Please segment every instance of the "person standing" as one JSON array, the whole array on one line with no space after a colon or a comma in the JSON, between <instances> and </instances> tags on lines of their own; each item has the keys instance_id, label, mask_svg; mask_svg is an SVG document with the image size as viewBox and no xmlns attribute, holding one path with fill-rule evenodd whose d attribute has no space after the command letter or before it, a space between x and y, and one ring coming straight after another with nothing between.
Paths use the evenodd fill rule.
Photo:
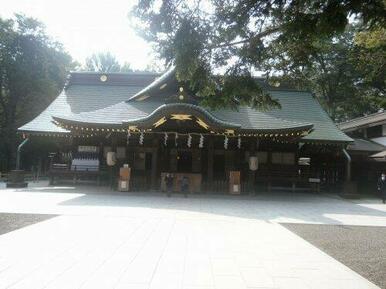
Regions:
<instances>
[{"instance_id":1,"label":"person standing","mask_svg":"<svg viewBox=\"0 0 386 289\"><path fill-rule=\"evenodd\" d=\"M182 180L181 181L181 191L184 195L185 199L186 198L189 190L189 180L187 176L183 176Z\"/></svg>"},{"instance_id":2,"label":"person standing","mask_svg":"<svg viewBox=\"0 0 386 289\"><path fill-rule=\"evenodd\" d=\"M386 202L386 174L384 173L382 173L380 179L378 181L378 191L380 192L383 204L385 204Z\"/></svg>"}]
</instances>

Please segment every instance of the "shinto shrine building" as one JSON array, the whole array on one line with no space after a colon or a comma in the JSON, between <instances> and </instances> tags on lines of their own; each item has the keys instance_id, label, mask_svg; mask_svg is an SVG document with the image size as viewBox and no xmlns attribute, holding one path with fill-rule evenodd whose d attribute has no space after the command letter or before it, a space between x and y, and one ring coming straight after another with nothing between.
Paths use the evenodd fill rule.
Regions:
<instances>
[{"instance_id":1,"label":"shinto shrine building","mask_svg":"<svg viewBox=\"0 0 386 289\"><path fill-rule=\"evenodd\" d=\"M331 187L345 179L347 173L345 149L352 139L339 130L311 93L278 86L271 86L262 79L256 79L270 95L280 103L281 108L274 108L267 111L259 111L242 105L236 110L229 109L211 110L200 105L199 98L189 91L189 87L177 82L173 68L162 75L146 73L102 73L72 72L62 92L39 116L18 129L28 138L55 138L57 146L57 154L52 161L52 173L60 171L57 176L78 172L80 177L100 175L106 170L108 152L115 152L116 164L118 168L126 164L131 168L131 190L160 189L164 173L173 173L178 178L187 175L191 182L191 191L226 192L234 189L229 187L232 172L236 172L237 184L236 190L243 192L288 187L292 189L309 188L314 184Z\"/></svg>"}]
</instances>

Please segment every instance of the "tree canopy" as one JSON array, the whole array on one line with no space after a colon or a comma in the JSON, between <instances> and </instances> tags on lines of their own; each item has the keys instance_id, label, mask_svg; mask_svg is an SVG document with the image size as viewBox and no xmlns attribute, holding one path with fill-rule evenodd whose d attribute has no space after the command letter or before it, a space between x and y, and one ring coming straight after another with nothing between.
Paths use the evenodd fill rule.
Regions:
<instances>
[{"instance_id":1,"label":"tree canopy","mask_svg":"<svg viewBox=\"0 0 386 289\"><path fill-rule=\"evenodd\" d=\"M349 26L345 32L331 39L324 37L312 42L312 49L306 61L298 62L294 56L299 48L296 43L287 47L277 46L269 52L270 54L262 63L263 69L269 74L274 73L276 81L280 82L291 83L295 88L304 89L312 91L329 113L332 118L339 121L359 116L365 113L370 113L386 106L386 81L384 76L386 72L386 52L384 44L368 46L361 39L366 36L358 32L358 26ZM375 42L373 37L370 42Z\"/></svg>"},{"instance_id":2,"label":"tree canopy","mask_svg":"<svg viewBox=\"0 0 386 289\"><path fill-rule=\"evenodd\" d=\"M271 68L267 71L267 63L273 66L279 55L295 67L308 66L314 59L315 53L328 52L327 43L334 44L346 29L350 22L360 23L358 37L372 46L370 33L375 33L384 27L386 22L386 12L383 0L351 0L339 1L327 0L309 1L275 0L262 1L246 0L239 1L233 0L186 1L176 0L160 1L150 0L139 0L132 12L136 19L133 23L143 37L154 44L155 50L165 62L176 66L177 76L180 81L189 81L192 90L202 97L202 102L213 108L241 103L251 105L257 108L264 108L276 104L255 83L252 76L255 71L273 72ZM373 52L367 48L368 56L373 59ZM365 59L367 54L361 54ZM364 60L363 65L369 65ZM318 68L313 66L314 72Z\"/></svg>"},{"instance_id":3,"label":"tree canopy","mask_svg":"<svg viewBox=\"0 0 386 289\"><path fill-rule=\"evenodd\" d=\"M159 69L157 69L156 65L149 65L143 70L133 69L130 63L126 62L120 64L116 57L112 53L108 52L98 52L100 53L95 53L90 56L86 58L86 63L81 69L85 71L100 72L106 72L104 73L113 72L121 72L125 73L130 72L159 72Z\"/></svg>"},{"instance_id":4,"label":"tree canopy","mask_svg":"<svg viewBox=\"0 0 386 289\"><path fill-rule=\"evenodd\" d=\"M88 71L105 72L129 72L133 71L130 65L131 64L126 63L123 65L120 64L114 55L109 52L101 52L99 53L93 54L89 57L86 59L86 63L84 69Z\"/></svg>"},{"instance_id":5,"label":"tree canopy","mask_svg":"<svg viewBox=\"0 0 386 289\"><path fill-rule=\"evenodd\" d=\"M1 140L0 147L0 158L2 167L9 167L14 158L14 154L17 144L16 129L37 115L55 98L63 86L68 72L74 65L71 58L64 50L62 45L50 39L45 32L43 25L36 20L22 15L15 15L15 19L0 19L0 136Z\"/></svg>"}]
</instances>

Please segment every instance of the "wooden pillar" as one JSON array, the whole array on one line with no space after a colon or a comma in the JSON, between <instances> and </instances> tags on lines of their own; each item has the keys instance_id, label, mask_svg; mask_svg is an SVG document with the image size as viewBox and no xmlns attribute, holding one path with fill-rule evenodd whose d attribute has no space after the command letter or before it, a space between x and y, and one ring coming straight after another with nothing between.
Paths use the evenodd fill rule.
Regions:
<instances>
[{"instance_id":1,"label":"wooden pillar","mask_svg":"<svg viewBox=\"0 0 386 289\"><path fill-rule=\"evenodd\" d=\"M251 170L250 171L249 164L248 165L248 189L250 193L255 193L255 176L256 172ZM249 157L254 156L256 155L256 151L255 153L256 147L256 143L253 138L252 140L249 140ZM249 160L248 161L249 163Z\"/></svg>"},{"instance_id":2,"label":"wooden pillar","mask_svg":"<svg viewBox=\"0 0 386 289\"><path fill-rule=\"evenodd\" d=\"M159 141L156 135L155 137L154 135L152 152L151 171L151 189L153 190L157 190L158 188L158 182L157 184L158 176L158 161Z\"/></svg>"},{"instance_id":3,"label":"wooden pillar","mask_svg":"<svg viewBox=\"0 0 386 289\"><path fill-rule=\"evenodd\" d=\"M110 167L110 189L113 190L117 190L118 186L119 172L119 164L118 159L116 163L114 166ZM112 151L116 152L118 138L116 136L111 134L110 136L111 150ZM74 183L76 183L76 173L74 176Z\"/></svg>"},{"instance_id":4,"label":"wooden pillar","mask_svg":"<svg viewBox=\"0 0 386 289\"><path fill-rule=\"evenodd\" d=\"M173 148L169 150L169 172L177 172L177 160L178 152L176 148Z\"/></svg>"},{"instance_id":5,"label":"wooden pillar","mask_svg":"<svg viewBox=\"0 0 386 289\"><path fill-rule=\"evenodd\" d=\"M271 175L272 177L272 152L270 148L267 153L267 166L268 170L267 185L267 191L270 192L271 192L272 186L272 180Z\"/></svg>"},{"instance_id":6,"label":"wooden pillar","mask_svg":"<svg viewBox=\"0 0 386 289\"><path fill-rule=\"evenodd\" d=\"M201 171L201 166L202 168L201 161L201 150L197 149L192 149L192 172L195 173L200 173Z\"/></svg>"},{"instance_id":7,"label":"wooden pillar","mask_svg":"<svg viewBox=\"0 0 386 289\"><path fill-rule=\"evenodd\" d=\"M208 188L210 189L212 188L213 180L213 173L214 155L214 143L212 138L210 137L209 136L208 143L208 154L207 158L208 160L207 179Z\"/></svg>"},{"instance_id":8,"label":"wooden pillar","mask_svg":"<svg viewBox=\"0 0 386 289\"><path fill-rule=\"evenodd\" d=\"M113 135L111 135L110 138L112 151L116 151L117 143L118 141L117 136Z\"/></svg>"},{"instance_id":9,"label":"wooden pillar","mask_svg":"<svg viewBox=\"0 0 386 289\"><path fill-rule=\"evenodd\" d=\"M234 160L235 151L226 150L224 153L225 161L225 171L227 175L226 177L228 178L229 176L229 171L235 170L234 169L234 165L235 167Z\"/></svg>"}]
</instances>

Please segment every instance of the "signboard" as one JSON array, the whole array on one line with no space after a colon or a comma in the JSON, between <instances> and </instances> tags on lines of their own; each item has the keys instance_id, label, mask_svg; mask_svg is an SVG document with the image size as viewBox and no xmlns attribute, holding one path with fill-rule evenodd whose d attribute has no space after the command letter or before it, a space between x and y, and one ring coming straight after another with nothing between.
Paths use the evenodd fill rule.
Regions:
<instances>
[{"instance_id":1,"label":"signboard","mask_svg":"<svg viewBox=\"0 0 386 289\"><path fill-rule=\"evenodd\" d=\"M320 178L309 178L309 182L312 183L320 183Z\"/></svg>"},{"instance_id":2,"label":"signboard","mask_svg":"<svg viewBox=\"0 0 386 289\"><path fill-rule=\"evenodd\" d=\"M78 146L78 152L91 152L96 153L98 150L97 146Z\"/></svg>"}]
</instances>

